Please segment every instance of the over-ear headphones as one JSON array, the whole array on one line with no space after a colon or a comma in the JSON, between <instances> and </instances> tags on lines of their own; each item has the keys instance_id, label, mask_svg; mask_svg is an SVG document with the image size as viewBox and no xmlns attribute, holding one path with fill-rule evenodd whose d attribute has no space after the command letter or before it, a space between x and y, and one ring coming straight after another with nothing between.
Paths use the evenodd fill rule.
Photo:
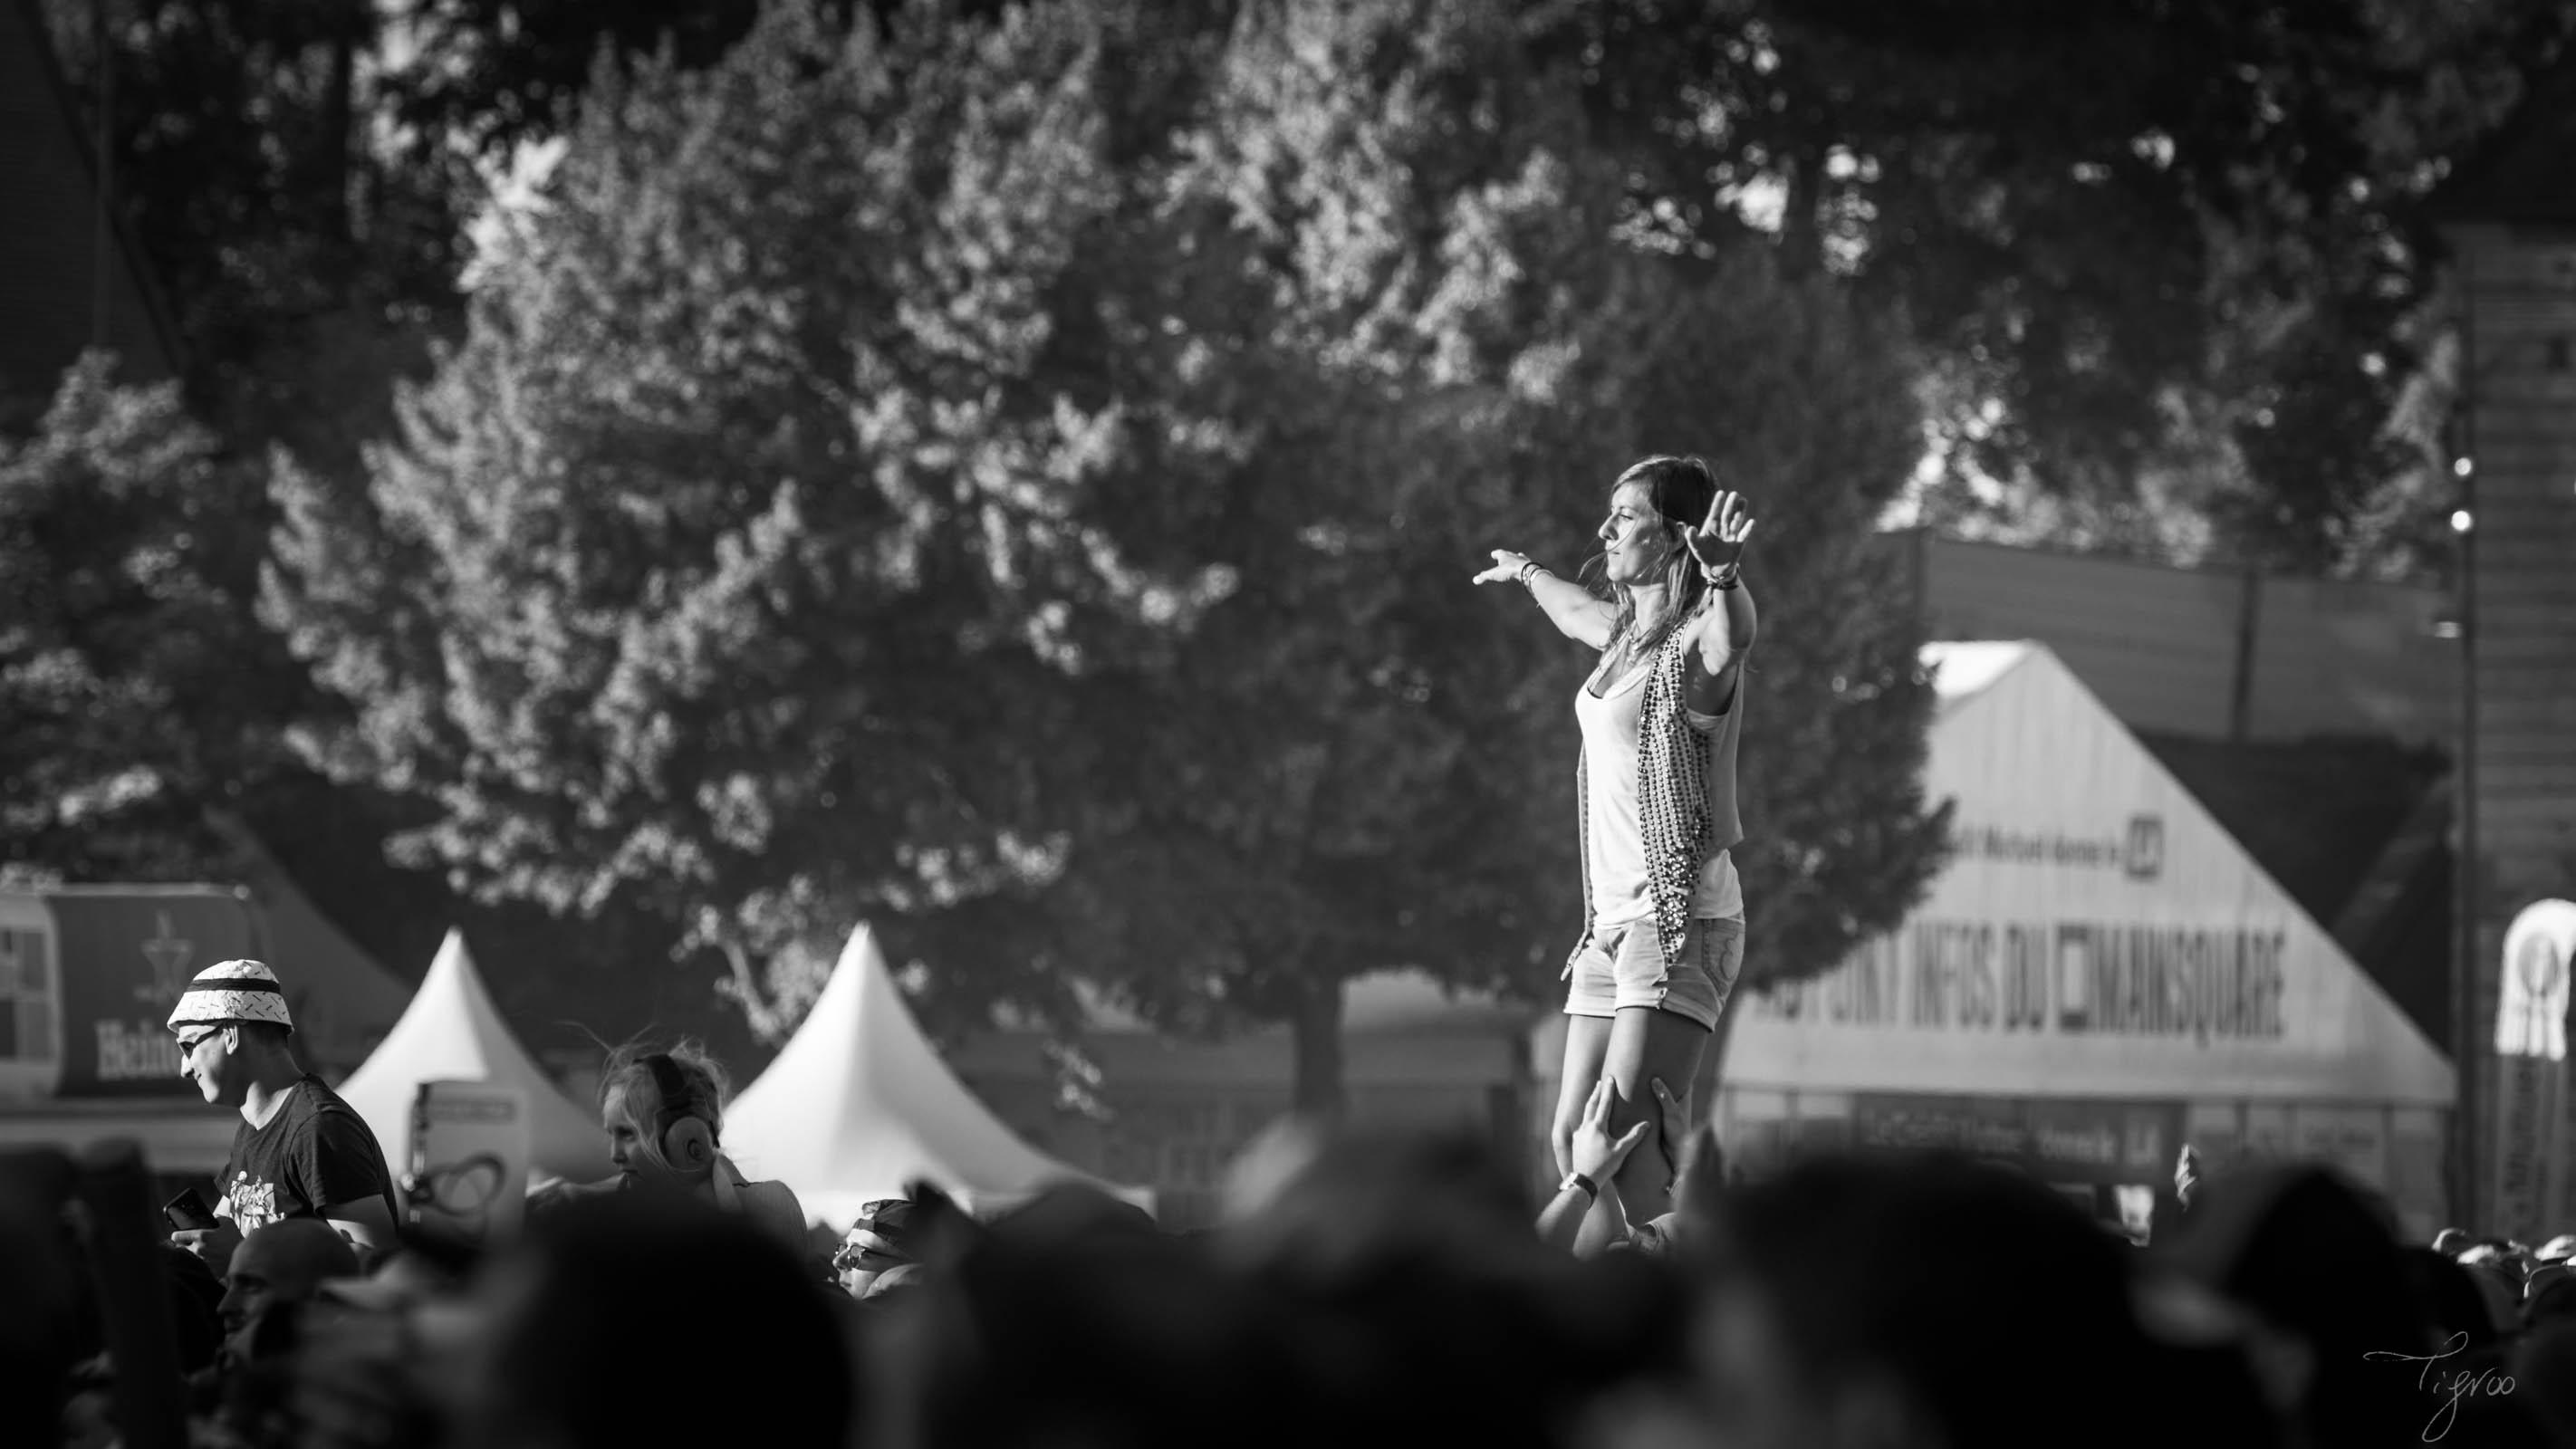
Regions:
<instances>
[{"instance_id":1,"label":"over-ear headphones","mask_svg":"<svg viewBox=\"0 0 2576 1449\"><path fill-rule=\"evenodd\" d=\"M712 1168L716 1157L715 1135L708 1121L690 1109L687 1079L669 1054L657 1052L642 1057L642 1062L654 1078L659 1102L656 1118L657 1143L665 1162L678 1171L694 1173Z\"/></svg>"}]
</instances>

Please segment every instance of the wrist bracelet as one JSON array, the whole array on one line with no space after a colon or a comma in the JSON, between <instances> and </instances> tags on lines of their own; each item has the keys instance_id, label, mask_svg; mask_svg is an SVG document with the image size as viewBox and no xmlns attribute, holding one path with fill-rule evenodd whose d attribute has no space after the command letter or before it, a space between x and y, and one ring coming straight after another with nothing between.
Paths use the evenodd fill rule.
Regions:
<instances>
[{"instance_id":1,"label":"wrist bracelet","mask_svg":"<svg viewBox=\"0 0 2576 1449\"><path fill-rule=\"evenodd\" d=\"M1720 591L1730 591L1740 587L1740 571L1738 565L1731 564L1703 571L1704 580Z\"/></svg>"},{"instance_id":2,"label":"wrist bracelet","mask_svg":"<svg viewBox=\"0 0 2576 1449\"><path fill-rule=\"evenodd\" d=\"M1569 1172L1558 1188L1560 1193L1569 1188L1577 1188L1584 1192L1588 1199L1597 1200L1599 1193L1597 1185L1587 1176L1579 1172Z\"/></svg>"},{"instance_id":3,"label":"wrist bracelet","mask_svg":"<svg viewBox=\"0 0 2576 1449\"><path fill-rule=\"evenodd\" d=\"M1522 568L1516 575L1516 581L1525 587L1530 587L1534 574L1545 572L1544 568L1534 560L1526 560Z\"/></svg>"}]
</instances>

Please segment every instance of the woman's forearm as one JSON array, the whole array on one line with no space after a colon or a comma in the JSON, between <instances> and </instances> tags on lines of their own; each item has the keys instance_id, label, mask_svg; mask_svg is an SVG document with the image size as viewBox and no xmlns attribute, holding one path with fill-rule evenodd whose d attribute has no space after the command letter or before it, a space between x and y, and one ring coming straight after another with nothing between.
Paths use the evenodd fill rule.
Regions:
<instances>
[{"instance_id":1,"label":"woman's forearm","mask_svg":"<svg viewBox=\"0 0 2576 1449\"><path fill-rule=\"evenodd\" d=\"M1749 588L1739 581L1733 589L1714 590L1715 604L1702 615L1698 644L1703 668L1713 676L1752 647L1758 628L1758 615Z\"/></svg>"},{"instance_id":2,"label":"woman's forearm","mask_svg":"<svg viewBox=\"0 0 2576 1449\"><path fill-rule=\"evenodd\" d=\"M1560 1251L1572 1251L1579 1233L1591 1210L1594 1199L1577 1187L1566 1186L1561 1188L1543 1209L1537 1223L1538 1232L1543 1242Z\"/></svg>"},{"instance_id":3,"label":"woman's forearm","mask_svg":"<svg viewBox=\"0 0 2576 1449\"><path fill-rule=\"evenodd\" d=\"M1553 624L1565 635L1598 649L1607 643L1609 624L1614 611L1581 585L1539 568L1530 572L1526 581L1529 592Z\"/></svg>"}]
</instances>

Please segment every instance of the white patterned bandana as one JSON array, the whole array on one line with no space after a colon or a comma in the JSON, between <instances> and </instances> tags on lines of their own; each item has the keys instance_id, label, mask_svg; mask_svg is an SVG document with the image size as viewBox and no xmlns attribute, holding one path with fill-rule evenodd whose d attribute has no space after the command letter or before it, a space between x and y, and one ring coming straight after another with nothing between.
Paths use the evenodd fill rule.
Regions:
<instances>
[{"instance_id":1,"label":"white patterned bandana","mask_svg":"<svg viewBox=\"0 0 2576 1449\"><path fill-rule=\"evenodd\" d=\"M263 963L246 958L217 962L196 975L168 1019L167 1027L175 1033L190 1025L248 1021L273 1023L293 1030L285 995L274 973Z\"/></svg>"}]
</instances>

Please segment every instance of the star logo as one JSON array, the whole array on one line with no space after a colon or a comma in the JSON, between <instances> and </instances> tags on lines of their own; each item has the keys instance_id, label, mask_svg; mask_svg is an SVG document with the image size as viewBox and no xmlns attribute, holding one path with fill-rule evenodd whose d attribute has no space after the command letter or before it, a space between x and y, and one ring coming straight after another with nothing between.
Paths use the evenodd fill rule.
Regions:
<instances>
[{"instance_id":1,"label":"star logo","mask_svg":"<svg viewBox=\"0 0 2576 1449\"><path fill-rule=\"evenodd\" d=\"M153 981L135 986L132 994L136 1001L154 1005L163 1011L174 1007L189 983L188 969L193 959L193 941L175 936L168 912L157 912L158 935L141 943L140 949L153 969Z\"/></svg>"}]
</instances>

